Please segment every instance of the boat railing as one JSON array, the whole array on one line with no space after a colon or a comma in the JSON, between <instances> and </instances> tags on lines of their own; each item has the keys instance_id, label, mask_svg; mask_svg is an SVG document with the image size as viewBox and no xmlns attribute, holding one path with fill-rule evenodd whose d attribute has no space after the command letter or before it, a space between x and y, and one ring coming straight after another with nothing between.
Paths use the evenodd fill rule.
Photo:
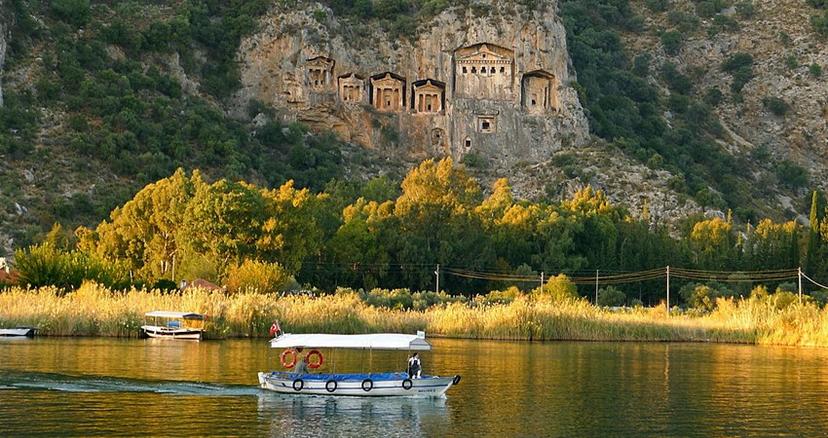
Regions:
<instances>
[{"instance_id":1,"label":"boat railing","mask_svg":"<svg viewBox=\"0 0 828 438\"><path fill-rule=\"evenodd\" d=\"M375 381L394 381L408 379L408 374L403 372L381 373L298 373L290 372L274 371L267 375L271 378L291 380L299 378L308 381L362 381L368 379Z\"/></svg>"}]
</instances>

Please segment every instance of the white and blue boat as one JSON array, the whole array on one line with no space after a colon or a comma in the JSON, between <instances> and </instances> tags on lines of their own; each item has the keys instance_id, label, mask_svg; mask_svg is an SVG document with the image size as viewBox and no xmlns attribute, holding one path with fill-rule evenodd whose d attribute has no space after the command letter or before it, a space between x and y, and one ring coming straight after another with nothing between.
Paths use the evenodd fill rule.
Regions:
<instances>
[{"instance_id":1,"label":"white and blue boat","mask_svg":"<svg viewBox=\"0 0 828 438\"><path fill-rule=\"evenodd\" d=\"M259 386L264 389L287 394L325 395L330 396L442 397L453 386L459 383L460 375L446 377L423 375L412 378L405 372L354 373L313 373L282 371L258 372ZM426 341L424 331L416 335L398 334L391 333L355 335L309 334L282 334L269 341L272 348L285 349L281 356L281 363L291 369L298 355L297 349L309 349L308 356L318 355L317 361L309 363L309 367L314 368L322 363L321 355L316 349L325 348L336 349L391 350L415 352L431 350L431 345Z\"/></svg>"},{"instance_id":2,"label":"white and blue boat","mask_svg":"<svg viewBox=\"0 0 828 438\"><path fill-rule=\"evenodd\" d=\"M191 312L153 311L145 314L145 320L148 322L141 326L141 330L140 335L143 337L182 340L193 340L198 341L202 340L205 331L204 327L205 315Z\"/></svg>"},{"instance_id":3,"label":"white and blue boat","mask_svg":"<svg viewBox=\"0 0 828 438\"><path fill-rule=\"evenodd\" d=\"M32 327L14 327L12 328L0 328L0 336L5 337L35 337L38 328Z\"/></svg>"}]
</instances>

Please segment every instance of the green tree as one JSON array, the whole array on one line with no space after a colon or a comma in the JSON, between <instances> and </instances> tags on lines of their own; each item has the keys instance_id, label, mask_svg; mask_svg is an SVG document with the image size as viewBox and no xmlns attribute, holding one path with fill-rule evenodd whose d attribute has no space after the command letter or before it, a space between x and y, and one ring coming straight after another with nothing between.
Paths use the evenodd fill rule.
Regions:
<instances>
[{"instance_id":1,"label":"green tree","mask_svg":"<svg viewBox=\"0 0 828 438\"><path fill-rule=\"evenodd\" d=\"M90 18L90 0L51 0L50 5L52 12L60 19L77 27L82 26L88 22Z\"/></svg>"},{"instance_id":2,"label":"green tree","mask_svg":"<svg viewBox=\"0 0 828 438\"><path fill-rule=\"evenodd\" d=\"M824 220L826 204L824 196L820 190L814 190L812 193L810 207L808 235L806 245L805 264L804 268L807 275L812 276L816 274L817 267L821 264L820 256L822 241L820 238L820 223Z\"/></svg>"},{"instance_id":3,"label":"green tree","mask_svg":"<svg viewBox=\"0 0 828 438\"><path fill-rule=\"evenodd\" d=\"M609 285L608 287L600 289L598 295L598 305L604 307L612 307L623 306L626 302L626 296L622 290Z\"/></svg>"},{"instance_id":4,"label":"green tree","mask_svg":"<svg viewBox=\"0 0 828 438\"><path fill-rule=\"evenodd\" d=\"M400 245L398 255L399 262L404 265L423 264L452 263L467 267L484 266L490 255L480 221L474 214L474 209L480 201L481 195L478 183L461 168L455 166L449 157L436 162L428 159L409 172L402 183L402 193L395 203L394 214L400 225ZM429 269L410 269L403 272L411 287L426 288L433 282L433 275Z\"/></svg>"},{"instance_id":5,"label":"green tree","mask_svg":"<svg viewBox=\"0 0 828 438\"><path fill-rule=\"evenodd\" d=\"M697 222L693 227L689 237L689 241L694 254L694 260L697 266L709 269L724 269L733 258L735 246L735 239L732 233L732 222L724 220L718 217Z\"/></svg>"},{"instance_id":6,"label":"green tree","mask_svg":"<svg viewBox=\"0 0 828 438\"><path fill-rule=\"evenodd\" d=\"M96 254L104 259L122 261L142 278L152 281L161 278L173 278L176 263L181 263L183 249L189 240L181 234L187 209L197 190L204 190L206 184L197 170L189 178L182 169L178 169L173 175L148 185L136 194L134 198L112 212L109 221L102 221L94 231L83 228L78 230L79 246L82 250Z\"/></svg>"},{"instance_id":7,"label":"green tree","mask_svg":"<svg viewBox=\"0 0 828 438\"><path fill-rule=\"evenodd\" d=\"M246 259L240 265L232 266L228 271L226 284L228 291L233 293L246 292L273 293L281 291L293 281L292 277L277 263L271 263L248 259Z\"/></svg>"},{"instance_id":8,"label":"green tree","mask_svg":"<svg viewBox=\"0 0 828 438\"><path fill-rule=\"evenodd\" d=\"M343 210L343 223L328 243L328 248L334 257L335 264L329 268L335 270L336 284L342 283L371 290L382 284L388 284L392 250L396 244L394 230L398 225L393 214L394 204L391 200L381 203L360 198L354 203Z\"/></svg>"},{"instance_id":9,"label":"green tree","mask_svg":"<svg viewBox=\"0 0 828 438\"><path fill-rule=\"evenodd\" d=\"M559 275L551 277L549 279L543 287L538 289L536 292L539 296L549 298L555 301L567 301L580 299L576 287L565 274L559 274Z\"/></svg>"}]
</instances>

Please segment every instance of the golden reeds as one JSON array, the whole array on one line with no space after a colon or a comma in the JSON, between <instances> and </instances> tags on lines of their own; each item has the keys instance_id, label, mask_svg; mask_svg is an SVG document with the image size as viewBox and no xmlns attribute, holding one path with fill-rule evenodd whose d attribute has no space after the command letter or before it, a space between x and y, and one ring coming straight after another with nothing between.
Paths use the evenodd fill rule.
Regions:
<instances>
[{"instance_id":1,"label":"golden reeds","mask_svg":"<svg viewBox=\"0 0 828 438\"><path fill-rule=\"evenodd\" d=\"M483 304L473 301L435 305L423 310L400 310L368 305L358 294L344 291L326 296L280 296L276 294L244 293L229 295L219 291L189 290L181 293L135 290L116 292L92 283L86 283L76 290L65 294L54 288L27 289L13 288L0 293L0 326L30 325L39 327L42 334L57 336L103 336L136 337L144 314L152 310L173 310L199 312L209 316L206 326L209 337L265 337L272 322L277 319L290 332L366 333L371 332L409 332L425 329L430 335L469 338L523 340L656 341L690 341L752 343L815 346L828 346L828 312L811 303L777 303L773 296L720 300L716 311L702 315L676 314L668 317L663 308L603 309L581 300L554 300L547 297L520 296L509 304Z\"/></svg>"}]
</instances>

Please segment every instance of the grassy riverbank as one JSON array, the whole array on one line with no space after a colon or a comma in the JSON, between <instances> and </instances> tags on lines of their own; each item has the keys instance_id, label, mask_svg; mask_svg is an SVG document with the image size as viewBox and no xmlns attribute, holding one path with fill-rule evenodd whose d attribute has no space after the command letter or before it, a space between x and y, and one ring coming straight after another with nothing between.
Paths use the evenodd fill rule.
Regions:
<instances>
[{"instance_id":1,"label":"grassy riverbank","mask_svg":"<svg viewBox=\"0 0 828 438\"><path fill-rule=\"evenodd\" d=\"M828 346L828 312L811 303L780 303L775 296L756 296L742 300L722 300L712 313L697 316L685 315L667 316L663 308L640 308L621 311L602 309L580 300L556 300L545 297L520 296L509 304L484 304L477 300L434 305L423 310L398 310L368 305L358 294L345 292L317 297L247 293L232 295L216 292L193 290L173 294L138 290L115 292L88 282L75 291L64 294L53 288L31 290L15 288L0 293L0 326L31 325L39 327L44 336L103 336L136 337L144 312L161 309L194 311L209 314L208 329L212 338L266 336L272 321L279 320L288 332L360 333L375 332L411 332L424 329L432 336L490 339L533 340L646 341L688 341L820 346Z\"/></svg>"}]
</instances>

